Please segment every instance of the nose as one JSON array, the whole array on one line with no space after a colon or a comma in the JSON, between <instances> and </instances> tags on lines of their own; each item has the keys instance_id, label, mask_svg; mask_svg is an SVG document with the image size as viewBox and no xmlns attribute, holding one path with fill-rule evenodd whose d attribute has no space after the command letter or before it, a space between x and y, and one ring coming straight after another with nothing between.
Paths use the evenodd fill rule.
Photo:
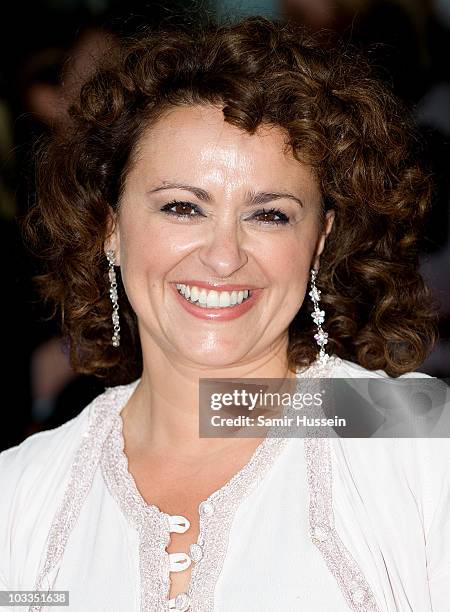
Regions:
<instances>
[{"instance_id":1,"label":"nose","mask_svg":"<svg viewBox=\"0 0 450 612\"><path fill-rule=\"evenodd\" d=\"M238 225L239 224L231 222L229 223L219 223L212 227L208 228L208 233L204 238L204 242L199 251L199 256L203 265L211 270L214 275L220 277L228 277L232 275L246 264L248 260L247 253L243 247Z\"/></svg>"}]
</instances>

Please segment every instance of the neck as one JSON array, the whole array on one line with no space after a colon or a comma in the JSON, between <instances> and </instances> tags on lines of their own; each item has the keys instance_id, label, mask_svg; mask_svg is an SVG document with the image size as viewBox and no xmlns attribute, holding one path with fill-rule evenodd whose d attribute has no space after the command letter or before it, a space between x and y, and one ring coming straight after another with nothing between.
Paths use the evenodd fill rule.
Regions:
<instances>
[{"instance_id":1,"label":"neck","mask_svg":"<svg viewBox=\"0 0 450 612\"><path fill-rule=\"evenodd\" d=\"M129 401L122 411L125 437L132 441L133 447L139 452L145 454L149 452L166 455L175 449L178 456L192 458L210 456L237 442L243 445L255 443L251 439L207 438L199 438L199 378L276 378L280 379L295 378L296 373L289 369L287 358L287 338L283 338L275 349L271 346L271 352L249 361L223 367L198 365L165 353L155 346L143 346L143 359L144 365L141 379Z\"/></svg>"}]
</instances>

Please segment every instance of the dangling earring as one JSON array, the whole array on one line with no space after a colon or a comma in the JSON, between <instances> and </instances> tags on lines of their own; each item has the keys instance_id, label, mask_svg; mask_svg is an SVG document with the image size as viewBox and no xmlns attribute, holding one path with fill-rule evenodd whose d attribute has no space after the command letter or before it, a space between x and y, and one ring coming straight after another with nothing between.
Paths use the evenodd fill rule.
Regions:
<instances>
[{"instance_id":1,"label":"dangling earring","mask_svg":"<svg viewBox=\"0 0 450 612\"><path fill-rule=\"evenodd\" d=\"M317 333L313 336L320 348L318 355L318 358L321 365L325 365L330 357L325 351L324 347L328 342L328 333L324 332L322 328L322 324L325 318L325 312L319 308L319 306L321 291L316 287L315 282L317 275L317 271L311 268L311 291L308 293L312 300L314 307L314 311L310 314L317 326Z\"/></svg>"},{"instance_id":2,"label":"dangling earring","mask_svg":"<svg viewBox=\"0 0 450 612\"><path fill-rule=\"evenodd\" d=\"M120 335L119 312L117 285L116 275L114 267L115 263L115 254L113 250L108 250L106 254L109 262L109 272L108 272L110 283L110 296L113 308L112 315L113 330L112 341L112 345L115 347L119 347L120 343Z\"/></svg>"}]
</instances>

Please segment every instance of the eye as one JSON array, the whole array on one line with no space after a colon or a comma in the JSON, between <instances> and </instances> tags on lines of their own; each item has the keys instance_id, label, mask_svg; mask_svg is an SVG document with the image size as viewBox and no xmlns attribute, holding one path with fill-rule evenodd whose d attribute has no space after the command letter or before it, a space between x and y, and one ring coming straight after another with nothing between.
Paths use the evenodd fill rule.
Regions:
<instances>
[{"instance_id":1,"label":"eye","mask_svg":"<svg viewBox=\"0 0 450 612\"><path fill-rule=\"evenodd\" d=\"M262 217L260 222L268 224L274 224L276 225L281 224L285 224L289 222L289 217L282 212L278 209L273 208L268 210L264 209L259 211L254 214L253 218Z\"/></svg>"},{"instance_id":2,"label":"eye","mask_svg":"<svg viewBox=\"0 0 450 612\"><path fill-rule=\"evenodd\" d=\"M184 217L189 217L204 216L201 212L200 208L194 204L189 202L174 200L162 206L161 211L179 218Z\"/></svg>"}]
</instances>

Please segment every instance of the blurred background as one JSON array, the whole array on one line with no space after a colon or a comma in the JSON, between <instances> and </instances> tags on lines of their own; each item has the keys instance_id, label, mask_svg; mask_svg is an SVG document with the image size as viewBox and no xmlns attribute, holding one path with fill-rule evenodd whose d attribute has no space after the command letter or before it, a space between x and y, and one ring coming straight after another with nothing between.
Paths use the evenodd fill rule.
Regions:
<instances>
[{"instance_id":1,"label":"blurred background","mask_svg":"<svg viewBox=\"0 0 450 612\"><path fill-rule=\"evenodd\" d=\"M26 211L33 194L33 148L52 123L63 117L69 100L82 80L93 70L97 58L116 41L144 26L169 19L203 19L206 11L220 20L257 14L299 21L314 30L327 29L365 49L381 76L412 109L425 140L424 156L431 162L437 185L432 211L427 224L421 257L422 272L441 303L440 343L418 370L439 377L450 377L450 204L449 196L450 132L450 0L208 0L166 0L162 2L105 0L16 0L3 4L0 28L0 233L2 298L0 302L4 367L2 379L3 396L0 432L0 450L15 445L33 432L56 426L75 416L91 399L104 390L104 385L93 377L77 376L72 372L55 324L37 298L31 280L37 264L23 246L16 219Z\"/></svg>"}]
</instances>

